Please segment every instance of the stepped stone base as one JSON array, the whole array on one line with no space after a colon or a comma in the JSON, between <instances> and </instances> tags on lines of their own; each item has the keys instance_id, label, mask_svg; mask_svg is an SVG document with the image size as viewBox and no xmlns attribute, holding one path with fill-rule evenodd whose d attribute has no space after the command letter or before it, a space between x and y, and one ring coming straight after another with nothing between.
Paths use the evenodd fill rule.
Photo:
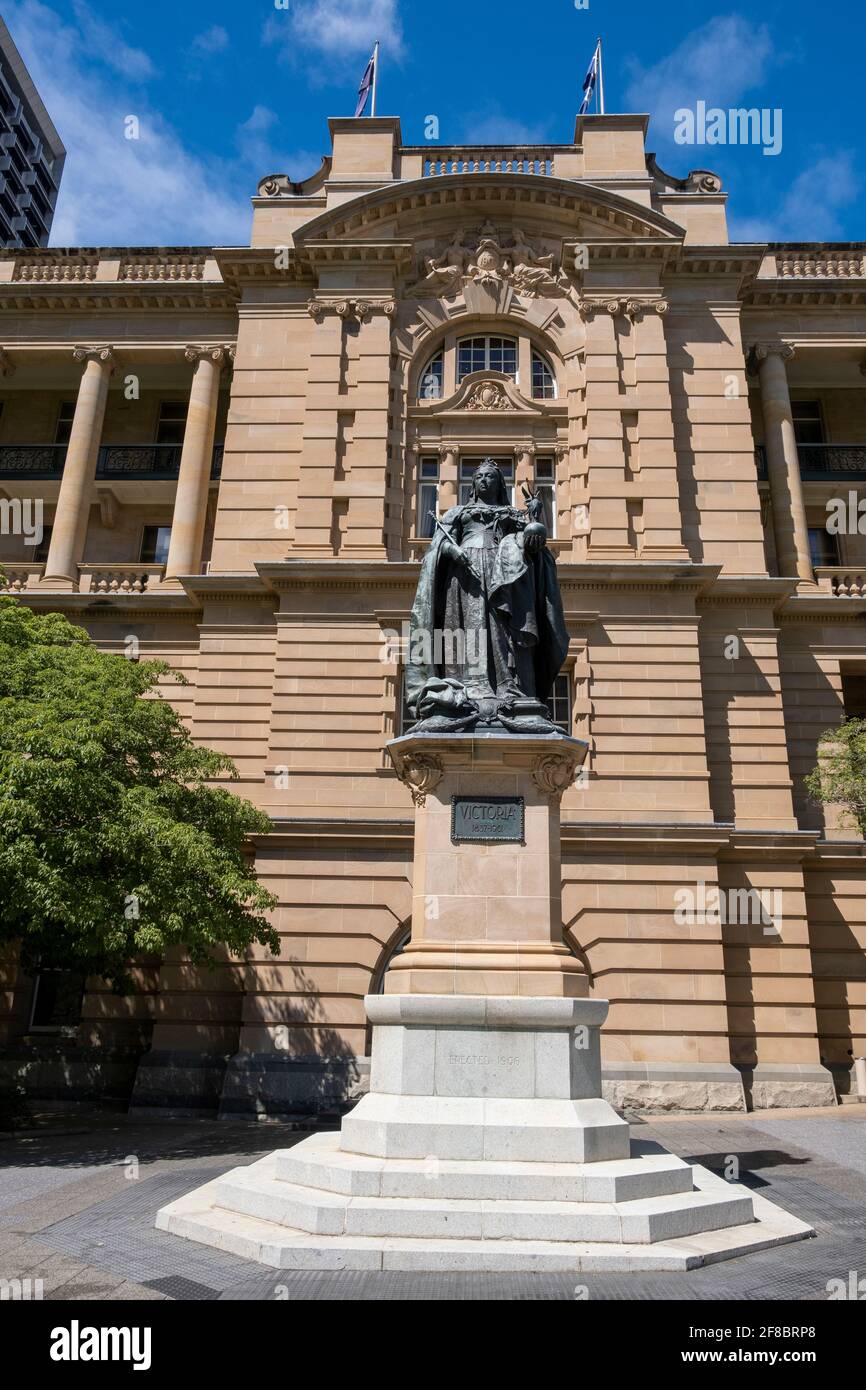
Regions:
<instances>
[{"instance_id":1,"label":"stepped stone base","mask_svg":"<svg viewBox=\"0 0 866 1390\"><path fill-rule=\"evenodd\" d=\"M480 1271L678 1270L811 1235L811 1228L749 1192L650 1144L630 1144L629 1127L601 1096L599 1032L608 1008L606 1001L553 998L393 995L366 1000L374 1031L371 1090L345 1119L340 1134L321 1134L223 1176L160 1211L157 1228L281 1269L475 1270Z\"/></svg>"}]
</instances>

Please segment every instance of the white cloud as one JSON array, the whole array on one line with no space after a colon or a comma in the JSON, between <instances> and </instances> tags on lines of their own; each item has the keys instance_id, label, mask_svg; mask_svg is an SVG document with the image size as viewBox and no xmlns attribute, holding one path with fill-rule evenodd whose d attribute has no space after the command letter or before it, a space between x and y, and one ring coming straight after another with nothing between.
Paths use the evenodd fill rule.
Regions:
<instances>
[{"instance_id":1,"label":"white cloud","mask_svg":"<svg viewBox=\"0 0 866 1390\"><path fill-rule=\"evenodd\" d=\"M191 45L192 52L198 57L209 57L225 51L229 45L229 35L222 26L216 25L211 28L195 36Z\"/></svg>"},{"instance_id":2,"label":"white cloud","mask_svg":"<svg viewBox=\"0 0 866 1390\"><path fill-rule=\"evenodd\" d=\"M652 137L658 145L673 144L674 114L678 108L693 108L699 99L711 106L728 107L737 104L745 93L763 84L774 65L784 62L785 55L778 50L768 28L733 14L714 18L687 36L676 49L654 66L643 68L634 61L629 62L632 77L627 89L624 110L649 113L653 118Z\"/></svg>"},{"instance_id":3,"label":"white cloud","mask_svg":"<svg viewBox=\"0 0 866 1390\"><path fill-rule=\"evenodd\" d=\"M93 44L88 20L68 21L41 0L7 0L3 13L68 151L51 239L54 245L99 245L248 244L251 221L250 199L261 176L291 170L295 178L305 178L319 166L320 158L300 152L296 157L270 145L277 118L261 106L236 132L235 147L223 158L198 156L187 149L182 138L143 93L131 99L127 80L118 80L119 64ZM125 119L132 114L140 121L140 140L125 139ZM104 25L103 42L111 49L111 31Z\"/></svg>"},{"instance_id":4,"label":"white cloud","mask_svg":"<svg viewBox=\"0 0 866 1390\"><path fill-rule=\"evenodd\" d=\"M831 156L822 156L801 171L791 184L778 206L768 214L753 218L738 218L734 212L730 218L732 238L741 241L795 241L804 242L843 239L843 228L838 213L858 197L861 183L851 152L842 150Z\"/></svg>"},{"instance_id":5,"label":"white cloud","mask_svg":"<svg viewBox=\"0 0 866 1390\"><path fill-rule=\"evenodd\" d=\"M124 41L117 30L99 20L82 0L75 0L73 10L91 55L128 79L135 81L144 81L154 74L154 67L147 53L130 46Z\"/></svg>"},{"instance_id":6,"label":"white cloud","mask_svg":"<svg viewBox=\"0 0 866 1390\"><path fill-rule=\"evenodd\" d=\"M290 8L270 17L265 26L264 41L280 46L284 58L295 60L299 46L336 62L363 54L368 56L377 40L394 57L399 57L403 50L403 39L398 0L293 0Z\"/></svg>"}]
</instances>

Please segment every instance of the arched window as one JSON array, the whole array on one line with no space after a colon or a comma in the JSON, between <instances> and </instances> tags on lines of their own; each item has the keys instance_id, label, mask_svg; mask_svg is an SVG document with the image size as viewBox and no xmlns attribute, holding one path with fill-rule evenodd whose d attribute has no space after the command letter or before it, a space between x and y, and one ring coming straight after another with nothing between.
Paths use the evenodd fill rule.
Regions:
<instances>
[{"instance_id":1,"label":"arched window","mask_svg":"<svg viewBox=\"0 0 866 1390\"><path fill-rule=\"evenodd\" d=\"M442 398L444 386L444 352L440 350L429 362L420 378L418 395L420 400L437 400Z\"/></svg>"},{"instance_id":2,"label":"arched window","mask_svg":"<svg viewBox=\"0 0 866 1390\"><path fill-rule=\"evenodd\" d=\"M537 352L532 353L532 395L534 399L555 400L557 395L556 379L550 364L547 359Z\"/></svg>"},{"instance_id":3,"label":"arched window","mask_svg":"<svg viewBox=\"0 0 866 1390\"><path fill-rule=\"evenodd\" d=\"M516 339L498 336L477 336L463 339L458 343L457 379L458 383L471 373L485 370L496 371L510 376L513 380L517 380L518 349Z\"/></svg>"}]
</instances>

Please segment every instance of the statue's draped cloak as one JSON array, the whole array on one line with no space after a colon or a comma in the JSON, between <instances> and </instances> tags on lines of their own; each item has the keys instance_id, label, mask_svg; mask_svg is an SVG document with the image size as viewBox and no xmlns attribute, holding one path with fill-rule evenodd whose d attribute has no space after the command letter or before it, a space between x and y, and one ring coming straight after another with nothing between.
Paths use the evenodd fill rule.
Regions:
<instances>
[{"instance_id":1,"label":"statue's draped cloak","mask_svg":"<svg viewBox=\"0 0 866 1390\"><path fill-rule=\"evenodd\" d=\"M522 692L543 702L549 701L555 679L565 660L569 645L553 554L545 547L533 556L525 553L522 527L529 518L522 512L518 523L511 508L498 508L506 522L522 528L506 532L497 543L492 567L486 577L487 599L490 610L488 621L498 623L503 635L516 647L530 650L535 690ZM411 707L429 679L446 675L441 659L441 645L434 642L435 633L451 632L461 624L456 592L460 586L459 568L447 553L444 534L438 527L423 562L411 618L410 650L406 673L406 696ZM474 503L450 510L441 521L459 544L462 517L479 504ZM525 669L525 661L517 663Z\"/></svg>"}]
</instances>

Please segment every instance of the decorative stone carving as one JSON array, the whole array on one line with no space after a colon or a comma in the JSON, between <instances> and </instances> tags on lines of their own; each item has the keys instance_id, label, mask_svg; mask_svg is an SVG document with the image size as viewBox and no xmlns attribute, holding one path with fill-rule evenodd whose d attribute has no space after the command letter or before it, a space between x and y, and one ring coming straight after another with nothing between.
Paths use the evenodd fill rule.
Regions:
<instances>
[{"instance_id":1,"label":"decorative stone carving","mask_svg":"<svg viewBox=\"0 0 866 1390\"><path fill-rule=\"evenodd\" d=\"M5 377L10 377L14 375L16 369L5 349L0 349L0 376Z\"/></svg>"},{"instance_id":2,"label":"decorative stone carving","mask_svg":"<svg viewBox=\"0 0 866 1390\"><path fill-rule=\"evenodd\" d=\"M496 227L488 221L466 242L464 229L459 229L453 242L436 255L425 258L420 279L407 289L407 297L445 297L459 293L469 283L495 290L506 285L527 298L567 296L573 292L572 282L553 255L530 243L520 228L515 226L509 242L500 241Z\"/></svg>"},{"instance_id":3,"label":"decorative stone carving","mask_svg":"<svg viewBox=\"0 0 866 1390\"><path fill-rule=\"evenodd\" d=\"M327 313L333 313L345 321L367 322L374 311L383 312L389 319L396 316L398 307L396 301L392 300L373 301L349 299L330 301L331 300L314 299L307 304L307 314L318 322Z\"/></svg>"},{"instance_id":4,"label":"decorative stone carving","mask_svg":"<svg viewBox=\"0 0 866 1390\"><path fill-rule=\"evenodd\" d=\"M106 365L113 371L115 363L114 349L111 345L99 346L90 346L78 345L73 350L73 358L76 363L82 364L94 359Z\"/></svg>"},{"instance_id":5,"label":"decorative stone carving","mask_svg":"<svg viewBox=\"0 0 866 1390\"><path fill-rule=\"evenodd\" d=\"M539 758L534 767L532 774L535 784L542 793L559 801L572 782L578 765L574 757L565 752L558 751L548 753Z\"/></svg>"},{"instance_id":6,"label":"decorative stone carving","mask_svg":"<svg viewBox=\"0 0 866 1390\"><path fill-rule=\"evenodd\" d=\"M512 408L512 402L500 384L496 382L484 382L476 386L466 403L466 409L474 411L481 410L485 411L506 410Z\"/></svg>"},{"instance_id":7,"label":"decorative stone carving","mask_svg":"<svg viewBox=\"0 0 866 1390\"><path fill-rule=\"evenodd\" d=\"M613 316L624 314L633 320L641 313L652 312L662 315L669 310L669 301L659 298L642 298L630 297L626 299L594 299L580 298L579 303L580 313L585 317L594 312L606 312Z\"/></svg>"},{"instance_id":8,"label":"decorative stone carving","mask_svg":"<svg viewBox=\"0 0 866 1390\"><path fill-rule=\"evenodd\" d=\"M426 796L440 784L444 776L444 769L440 759L433 754L413 753L404 758L398 770L399 779L409 787L415 805L422 809L426 804Z\"/></svg>"},{"instance_id":9,"label":"decorative stone carving","mask_svg":"<svg viewBox=\"0 0 866 1390\"><path fill-rule=\"evenodd\" d=\"M194 364L204 358L209 358L217 365L222 366L234 363L236 348L231 345L202 345L190 344L185 349L184 356L187 361Z\"/></svg>"}]
</instances>

